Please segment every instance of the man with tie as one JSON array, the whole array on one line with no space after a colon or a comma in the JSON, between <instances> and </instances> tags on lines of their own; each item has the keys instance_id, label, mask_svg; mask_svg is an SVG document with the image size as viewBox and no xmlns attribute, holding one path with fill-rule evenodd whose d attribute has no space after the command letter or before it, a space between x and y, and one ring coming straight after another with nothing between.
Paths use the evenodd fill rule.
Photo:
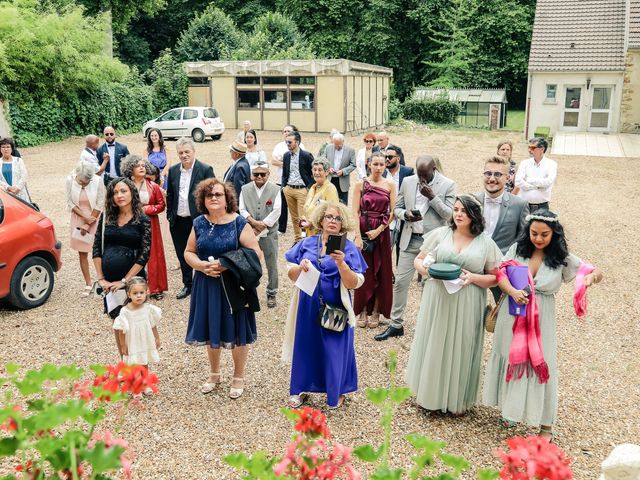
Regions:
<instances>
[{"instance_id":1,"label":"man with tie","mask_svg":"<svg viewBox=\"0 0 640 480\"><path fill-rule=\"evenodd\" d=\"M169 170L167 184L166 210L172 239L180 265L182 276L183 288L176 296L177 300L188 297L191 293L193 270L185 261L184 254L188 238L192 229L193 220L198 214L195 203L194 192L199 182L207 178L215 177L212 167L195 159L195 147L193 141L188 138L180 138L176 143L177 152L180 162L172 166Z\"/></svg>"},{"instance_id":2,"label":"man with tie","mask_svg":"<svg viewBox=\"0 0 640 480\"><path fill-rule=\"evenodd\" d=\"M327 146L325 150L325 155L329 162L330 166L329 172L331 181L337 189L340 202L346 205L348 202L348 195L350 184L350 174L356 168L355 159L355 150L351 147L344 144L344 137L341 133L337 133L332 136L333 143Z\"/></svg>"},{"instance_id":3,"label":"man with tie","mask_svg":"<svg viewBox=\"0 0 640 480\"><path fill-rule=\"evenodd\" d=\"M509 161L499 156L493 156L486 159L483 175L483 179L485 191L475 195L483 205L483 214L485 221L485 233L491 236L504 255L509 248L524 232L526 227L526 217L529 213L529 204L523 199L504 190L509 179ZM495 287L491 290L496 301L501 293L499 288Z\"/></svg>"},{"instance_id":4,"label":"man with tie","mask_svg":"<svg viewBox=\"0 0 640 480\"><path fill-rule=\"evenodd\" d=\"M373 337L380 342L391 337L404 335L403 316L407 301L410 283L415 271L414 261L423 243L423 235L438 227L446 225L451 219L455 197L455 183L437 171L433 156L421 155L417 157L416 166L417 175L405 178L398 195L394 212L396 218L404 221L399 241L400 252L394 286L390 324L385 331Z\"/></svg>"},{"instance_id":5,"label":"man with tie","mask_svg":"<svg viewBox=\"0 0 640 480\"><path fill-rule=\"evenodd\" d=\"M106 186L114 178L121 176L120 169L121 160L129 154L127 146L116 141L116 133L114 127L108 126L104 129L103 133L105 141L98 149L96 155L99 165L107 164L103 177Z\"/></svg>"},{"instance_id":6,"label":"man with tie","mask_svg":"<svg viewBox=\"0 0 640 480\"><path fill-rule=\"evenodd\" d=\"M223 179L224 182L233 184L236 194L236 198L240 198L241 191L243 186L251 182L251 171L249 163L245 156L247 149L247 145L236 140L229 147L232 163L225 173Z\"/></svg>"}]
</instances>

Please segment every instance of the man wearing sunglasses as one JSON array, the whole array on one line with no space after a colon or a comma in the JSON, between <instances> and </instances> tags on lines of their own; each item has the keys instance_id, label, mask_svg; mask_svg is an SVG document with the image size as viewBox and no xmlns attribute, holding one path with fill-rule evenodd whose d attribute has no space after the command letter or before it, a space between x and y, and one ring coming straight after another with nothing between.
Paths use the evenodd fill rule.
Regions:
<instances>
[{"instance_id":1,"label":"man wearing sunglasses","mask_svg":"<svg viewBox=\"0 0 640 480\"><path fill-rule=\"evenodd\" d=\"M298 131L295 125L284 125L282 132L283 139L280 143L276 144L272 152L272 166L275 168L273 181L280 187L287 186L282 184L283 156L288 151L288 147L286 143L286 137L293 131ZM278 230L282 234L286 233L288 218L288 211L285 197L281 190L282 207ZM301 150L305 150L304 144L301 142L299 146Z\"/></svg>"},{"instance_id":2,"label":"man wearing sunglasses","mask_svg":"<svg viewBox=\"0 0 640 480\"><path fill-rule=\"evenodd\" d=\"M98 164L103 165L106 161L106 168L103 177L105 185L108 185L112 179L120 176L120 161L130 153L127 146L116 141L116 133L114 128L108 125L103 132L105 142L98 149L96 155L98 160Z\"/></svg>"},{"instance_id":3,"label":"man wearing sunglasses","mask_svg":"<svg viewBox=\"0 0 640 480\"><path fill-rule=\"evenodd\" d=\"M300 218L304 216L304 206L309 188L315 183L312 172L313 155L309 152L305 151L300 148L301 138L300 132L292 131L286 138L286 143L288 147L288 152L283 155L283 170L282 179L283 191L291 218L294 230L294 238L295 242L299 241L302 237L302 230L299 223Z\"/></svg>"},{"instance_id":4,"label":"man wearing sunglasses","mask_svg":"<svg viewBox=\"0 0 640 480\"><path fill-rule=\"evenodd\" d=\"M281 211L281 200L280 189L275 183L268 181L269 175L269 167L266 162L258 160L254 164L251 170L251 182L243 186L239 199L239 214L246 218L258 238L260 247L263 253L268 273L268 282L266 290L268 308L276 307L276 296L278 289L278 222Z\"/></svg>"},{"instance_id":5,"label":"man wearing sunglasses","mask_svg":"<svg viewBox=\"0 0 640 480\"><path fill-rule=\"evenodd\" d=\"M549 204L551 196L551 192L557 176L557 163L545 156L548 146L547 141L541 137L533 137L529 142L528 148L531 158L522 161L516 174L515 182L515 186L520 188L518 195L526 201L532 214L539 209L549 209Z\"/></svg>"}]
</instances>

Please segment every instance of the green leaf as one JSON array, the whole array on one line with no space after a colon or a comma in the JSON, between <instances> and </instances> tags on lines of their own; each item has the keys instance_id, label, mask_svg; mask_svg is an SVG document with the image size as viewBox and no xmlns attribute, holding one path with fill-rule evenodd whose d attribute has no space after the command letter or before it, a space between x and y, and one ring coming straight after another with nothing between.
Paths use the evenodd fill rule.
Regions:
<instances>
[{"instance_id":1,"label":"green leaf","mask_svg":"<svg viewBox=\"0 0 640 480\"><path fill-rule=\"evenodd\" d=\"M5 476L1 477L0 476L0 480L16 480L16 476L12 474L8 475Z\"/></svg>"},{"instance_id":2,"label":"green leaf","mask_svg":"<svg viewBox=\"0 0 640 480\"><path fill-rule=\"evenodd\" d=\"M120 456L124 451L123 447L115 446L107 448L103 442L97 442L93 450L85 451L82 456L84 460L88 461L92 466L92 471L95 473L100 473L121 468Z\"/></svg>"},{"instance_id":3,"label":"green leaf","mask_svg":"<svg viewBox=\"0 0 640 480\"><path fill-rule=\"evenodd\" d=\"M376 405L382 405L387 398L389 394L389 390L385 388L379 388L375 389L369 388L367 391L367 399Z\"/></svg>"},{"instance_id":4,"label":"green leaf","mask_svg":"<svg viewBox=\"0 0 640 480\"><path fill-rule=\"evenodd\" d=\"M31 400L27 401L27 406L28 410L33 411L41 411L46 407L47 403L45 400L39 399L35 399L37 400Z\"/></svg>"},{"instance_id":5,"label":"green leaf","mask_svg":"<svg viewBox=\"0 0 640 480\"><path fill-rule=\"evenodd\" d=\"M432 440L425 436L417 434L408 434L405 438L414 448L419 450L423 450L425 454L429 454L434 455L441 451L447 444L444 442Z\"/></svg>"},{"instance_id":6,"label":"green leaf","mask_svg":"<svg viewBox=\"0 0 640 480\"><path fill-rule=\"evenodd\" d=\"M7 438L3 438L0 442L0 456L10 456L14 455L18 448L20 444L18 439L14 437Z\"/></svg>"},{"instance_id":7,"label":"green leaf","mask_svg":"<svg viewBox=\"0 0 640 480\"><path fill-rule=\"evenodd\" d=\"M371 475L370 480L401 480L403 472L403 469L391 469L387 467L381 466Z\"/></svg>"},{"instance_id":8,"label":"green leaf","mask_svg":"<svg viewBox=\"0 0 640 480\"><path fill-rule=\"evenodd\" d=\"M482 469L478 471L478 480L497 480L499 477L499 473L497 470L489 469Z\"/></svg>"},{"instance_id":9,"label":"green leaf","mask_svg":"<svg viewBox=\"0 0 640 480\"><path fill-rule=\"evenodd\" d=\"M233 453L235 454L230 454L224 457L224 462L229 465L237 469L245 469L248 464L248 458L246 454L242 453Z\"/></svg>"},{"instance_id":10,"label":"green leaf","mask_svg":"<svg viewBox=\"0 0 640 480\"><path fill-rule=\"evenodd\" d=\"M14 375L20 370L21 366L18 364L12 362L8 362L10 363L5 364L5 368L6 372L10 375Z\"/></svg>"},{"instance_id":11,"label":"green leaf","mask_svg":"<svg viewBox=\"0 0 640 480\"><path fill-rule=\"evenodd\" d=\"M441 453L440 456L441 461L446 465L453 468L457 473L459 473L469 468L470 464L466 459L460 456L457 456L444 453Z\"/></svg>"},{"instance_id":12,"label":"green leaf","mask_svg":"<svg viewBox=\"0 0 640 480\"><path fill-rule=\"evenodd\" d=\"M395 387L390 390L390 397L393 402L399 404L411 397L412 393L410 389L406 387Z\"/></svg>"},{"instance_id":13,"label":"green leaf","mask_svg":"<svg viewBox=\"0 0 640 480\"><path fill-rule=\"evenodd\" d=\"M397 352L391 350L388 355L387 366L387 367L389 371L392 375L395 373L397 366Z\"/></svg>"},{"instance_id":14,"label":"green leaf","mask_svg":"<svg viewBox=\"0 0 640 480\"><path fill-rule=\"evenodd\" d=\"M285 408L281 408L281 412L285 417L294 422L298 422L301 418L291 409Z\"/></svg>"},{"instance_id":15,"label":"green leaf","mask_svg":"<svg viewBox=\"0 0 640 480\"><path fill-rule=\"evenodd\" d=\"M382 452L382 447L376 451L373 446L368 444L366 445L360 446L353 449L353 454L362 460L368 462L372 463L376 462L379 458Z\"/></svg>"}]
</instances>

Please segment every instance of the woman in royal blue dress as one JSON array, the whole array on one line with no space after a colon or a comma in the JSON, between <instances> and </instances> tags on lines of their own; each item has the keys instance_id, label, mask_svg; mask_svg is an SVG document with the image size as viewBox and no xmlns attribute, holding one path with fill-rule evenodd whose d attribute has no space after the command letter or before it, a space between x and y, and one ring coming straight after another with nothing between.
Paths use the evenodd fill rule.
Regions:
<instances>
[{"instance_id":1,"label":"woman in royal blue dress","mask_svg":"<svg viewBox=\"0 0 640 480\"><path fill-rule=\"evenodd\" d=\"M326 256L326 245L329 235L345 234L353 228L353 222L346 207L340 203L326 202L319 205L310 217L314 227L320 230L319 234L301 240L285 254L289 269L288 276L295 283L301 273L309 271L313 265L321 274L312 297L296 288L288 315L283 348L283 359L292 362L289 405L293 408L298 408L307 400L309 393L326 393L328 408L340 408L346 395L357 390L357 372L354 347L354 334L355 316L352 306L352 290L361 287L367 265L358 248L348 239L344 251L336 251ZM348 317L348 325L340 332L330 330L321 326L318 317L321 303L343 309Z\"/></svg>"},{"instance_id":2,"label":"woman in royal blue dress","mask_svg":"<svg viewBox=\"0 0 640 480\"><path fill-rule=\"evenodd\" d=\"M196 206L201 215L195 218L185 251L185 260L194 270L194 274L186 339L187 344L206 345L210 367L210 378L199 389L204 394L210 393L218 388L221 382L220 365L221 348L231 349L234 366L234 371L229 396L233 399L240 398L244 389L244 371L248 355L248 345L254 342L257 337L255 314L256 309L243 305L234 307L239 293L230 290L231 286L220 276L226 269L221 265L219 257L242 247L253 250L259 257L261 253L255 234L244 218L236 213L238 209L234 188L213 178L199 182L195 194Z\"/></svg>"}]
</instances>

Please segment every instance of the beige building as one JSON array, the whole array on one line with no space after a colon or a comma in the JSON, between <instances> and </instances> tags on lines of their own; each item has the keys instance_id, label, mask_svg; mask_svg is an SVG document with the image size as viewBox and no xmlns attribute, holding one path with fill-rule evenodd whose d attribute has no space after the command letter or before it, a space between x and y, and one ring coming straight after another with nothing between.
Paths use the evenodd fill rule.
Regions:
<instances>
[{"instance_id":1,"label":"beige building","mask_svg":"<svg viewBox=\"0 0 640 480\"><path fill-rule=\"evenodd\" d=\"M640 133L640 0L538 0L536 10L530 55L525 124L525 137L532 136L537 128L548 127L552 136L556 131L579 131Z\"/></svg>"},{"instance_id":2,"label":"beige building","mask_svg":"<svg viewBox=\"0 0 640 480\"><path fill-rule=\"evenodd\" d=\"M223 61L191 62L185 64L189 82L189 106L212 106L217 109L227 128L241 128L243 121L250 120L254 129L262 130L280 130L284 124L295 124L301 132L328 132L334 128L347 132L357 132L375 128L384 124L388 119L389 88L393 73L389 68L341 59L319 60L243 61Z\"/></svg>"}]
</instances>

